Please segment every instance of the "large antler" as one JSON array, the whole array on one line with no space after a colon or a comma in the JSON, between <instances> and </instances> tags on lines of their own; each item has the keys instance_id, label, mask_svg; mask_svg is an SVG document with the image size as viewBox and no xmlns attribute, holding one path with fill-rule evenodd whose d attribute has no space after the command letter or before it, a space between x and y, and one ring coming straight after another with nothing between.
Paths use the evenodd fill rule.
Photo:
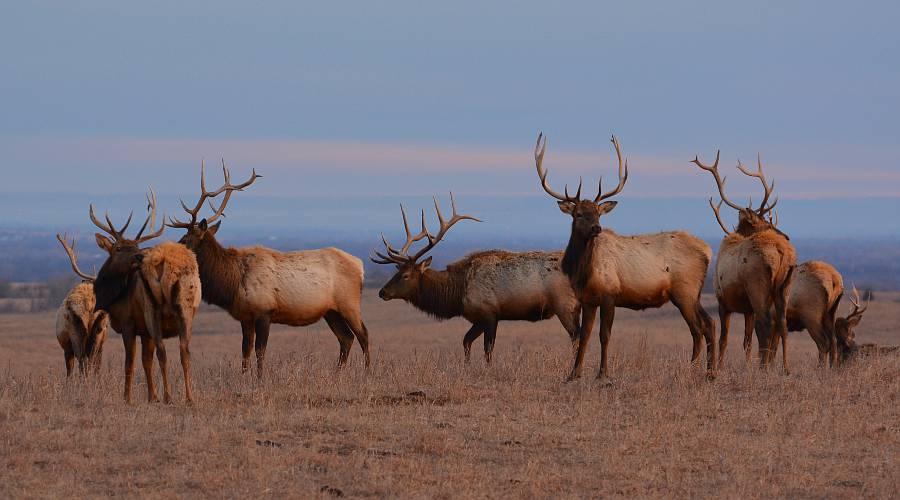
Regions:
<instances>
[{"instance_id":1,"label":"large antler","mask_svg":"<svg viewBox=\"0 0 900 500\"><path fill-rule=\"evenodd\" d=\"M75 251L76 240L73 236L71 245L67 243L68 236L65 234L61 237L58 233L56 237L63 247L67 254L72 268L75 273L84 280L92 282L96 279L96 275L90 275L81 271L77 264L77 255Z\"/></svg>"},{"instance_id":2,"label":"large antler","mask_svg":"<svg viewBox=\"0 0 900 500\"><path fill-rule=\"evenodd\" d=\"M852 288L853 293L853 297L850 297L849 299L854 308L852 312L847 317L861 315L865 312L869 305L869 300L867 300L865 306L861 307L860 303L861 303L860 295L855 285Z\"/></svg>"},{"instance_id":3,"label":"large antler","mask_svg":"<svg viewBox=\"0 0 900 500\"><path fill-rule=\"evenodd\" d=\"M433 198L436 212L440 225L440 229L436 235L432 235L428 230L425 219L425 210L421 211L421 230L415 236L410 230L405 210L401 203L401 211L406 238L404 245L398 250L390 244L382 233L382 240L386 249L386 253L375 251L377 258L370 258L374 262L380 264L400 264L417 261L440 242L451 227L460 221L465 220L482 221L472 216L458 214L454 197L450 192L452 215L449 221L445 220L436 197ZM428 243L413 255L407 254L414 243L427 238Z\"/></svg>"},{"instance_id":4,"label":"large antler","mask_svg":"<svg viewBox=\"0 0 900 500\"><path fill-rule=\"evenodd\" d=\"M716 181L721 200L726 203L729 207L740 211L743 207L731 201L725 194L725 185L726 177L721 177L718 170L718 166L720 158L720 150L717 150L717 152L714 164L710 166L704 164L699 160L699 156L695 155L695 159L691 161L702 169L711 173Z\"/></svg>"},{"instance_id":5,"label":"large antler","mask_svg":"<svg viewBox=\"0 0 900 500\"><path fill-rule=\"evenodd\" d=\"M713 198L709 198L709 203L715 215L716 219L718 223L722 229L727 235L731 234L734 230L728 230L721 218L720 212L720 208L724 200L720 200L719 204L713 204Z\"/></svg>"},{"instance_id":6,"label":"large antler","mask_svg":"<svg viewBox=\"0 0 900 500\"><path fill-rule=\"evenodd\" d=\"M535 145L534 154L536 169L543 188L549 195L560 201L571 203L577 203L580 199L582 184L580 179L577 191L574 197L569 196L567 185L565 186L563 195L561 195L550 187L547 180L548 172L544 169L542 165L544 154L546 150L548 139L540 132Z\"/></svg>"},{"instance_id":7,"label":"large antler","mask_svg":"<svg viewBox=\"0 0 900 500\"><path fill-rule=\"evenodd\" d=\"M763 215L773 210L778 201L777 197L771 205L767 206L767 203L774 188L775 183L774 180L769 184L764 176L762 168L760 155L758 153L757 158L758 167L756 172L751 172L747 170L739 160L737 168L745 175L759 179L764 189L764 196L760 206L756 210L758 214Z\"/></svg>"},{"instance_id":8,"label":"large antler","mask_svg":"<svg viewBox=\"0 0 900 500\"><path fill-rule=\"evenodd\" d=\"M94 225L114 238L116 242L124 240L124 232L131 222L133 215L133 210L129 215L128 219L122 228L117 230L111 221L107 211L104 215L107 224L104 224L98 220L94 213L92 203L89 206L89 216Z\"/></svg>"},{"instance_id":9,"label":"large antler","mask_svg":"<svg viewBox=\"0 0 900 500\"><path fill-rule=\"evenodd\" d=\"M612 191L602 194L602 176L598 184L598 193L594 200L596 204L619 193L623 189L628 177L628 168L627 159L623 158L621 151L619 142L615 135L612 135L611 141L615 148L618 160L618 175L619 181L617 187Z\"/></svg>"},{"instance_id":10,"label":"large antler","mask_svg":"<svg viewBox=\"0 0 900 500\"><path fill-rule=\"evenodd\" d=\"M148 215L135 238L135 242L139 244L155 238L161 236L165 229L165 224L161 225L158 230L145 236L142 236L144 231L147 227L148 223L150 224L150 231L154 231L156 225L157 203L156 193L151 186L147 195L147 199L148 203L147 208L150 213Z\"/></svg>"},{"instance_id":11,"label":"large antler","mask_svg":"<svg viewBox=\"0 0 900 500\"><path fill-rule=\"evenodd\" d=\"M234 191L241 191L253 183L258 178L263 177L256 173L254 168L249 179L243 183L235 185L231 184L230 173L225 164L223 158L222 165L224 179L224 183L221 187L214 191L207 191L205 184L205 162L201 161L201 194L199 199L194 208L189 208L182 199L180 200L183 208L191 217L190 222L183 222L171 217L167 225L174 228L190 228L197 224L199 213L205 201L209 200L209 207L214 211L213 215L207 218L207 223L212 223L222 216L229 200ZM224 192L226 194L218 208L212 205L211 200Z\"/></svg>"},{"instance_id":12,"label":"large antler","mask_svg":"<svg viewBox=\"0 0 900 500\"><path fill-rule=\"evenodd\" d=\"M149 213L142 226L136 236L134 242L139 244L160 236L164 231L164 226L161 226L159 230L149 235L142 236L149 223L152 231L156 223L156 212L157 198L155 192L151 186L147 195L148 204L147 208ZM125 223L120 229L116 229L110 219L108 212L104 214L106 224L102 223L95 215L92 203L89 206L89 216L94 225L114 238L118 242L126 240L125 233L133 218L133 210L129 215Z\"/></svg>"}]
</instances>

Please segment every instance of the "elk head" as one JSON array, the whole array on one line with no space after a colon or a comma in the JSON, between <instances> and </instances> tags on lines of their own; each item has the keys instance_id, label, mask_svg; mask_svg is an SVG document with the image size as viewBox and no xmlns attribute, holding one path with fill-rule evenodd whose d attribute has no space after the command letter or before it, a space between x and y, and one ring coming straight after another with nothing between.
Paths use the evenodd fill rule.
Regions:
<instances>
[{"instance_id":1,"label":"elk head","mask_svg":"<svg viewBox=\"0 0 900 500\"><path fill-rule=\"evenodd\" d=\"M98 220L91 204L89 210L90 220L110 237L95 232L95 238L98 246L109 254L95 280L95 295L97 299L96 309L106 309L124 290L127 284L126 277L137 267L144 258L139 245L160 236L164 231L165 227L161 225L159 230L144 236L144 232L150 224L150 231L154 231L156 220L156 195L151 186L147 196L149 213L142 226L134 238L129 240L124 234L132 219L133 211L129 216L126 222L120 229L116 229L109 217L108 212L105 216L106 224Z\"/></svg>"},{"instance_id":2,"label":"elk head","mask_svg":"<svg viewBox=\"0 0 900 500\"><path fill-rule=\"evenodd\" d=\"M233 192L242 190L252 184L258 178L262 177L253 170L250 178L243 183L236 185L231 184L230 174L223 159L222 164L223 174L225 182L221 187L214 191L208 191L205 186L205 163L201 161L201 195L194 208L190 208L180 199L183 209L192 217L189 221L183 222L173 218L166 224L170 227L187 229L186 233L178 242L195 251L207 237L214 237L222 221L215 222L224 215L224 211ZM207 218L202 218L198 223L198 214L207 200L214 215ZM225 196L217 209L213 204L211 200L224 192Z\"/></svg>"},{"instance_id":3,"label":"elk head","mask_svg":"<svg viewBox=\"0 0 900 500\"><path fill-rule=\"evenodd\" d=\"M719 204L714 204L712 198L708 200L719 225L726 234L734 232L746 236L765 230L774 230L789 240L788 236L777 229L778 220L777 213L774 208L778 201L777 197L770 205L768 202L774 188L774 180L769 184L764 175L759 154L757 158L758 167L756 172L751 172L738 160L737 168L745 175L756 178L761 182L764 190L763 199L758 208L752 208L752 199L748 206L744 207L731 201L725 194L725 185L726 177L721 177L718 170L718 165L721 151L717 151L716 159L713 165L709 166L702 163L697 155L692 162L702 169L708 171L714 176L720 196ZM736 229L729 230L721 219L720 209L723 202L739 212L739 222Z\"/></svg>"},{"instance_id":4,"label":"elk head","mask_svg":"<svg viewBox=\"0 0 900 500\"><path fill-rule=\"evenodd\" d=\"M393 247L382 234L382 240L386 249L385 253L375 251L376 257L370 257L371 261L378 264L394 264L398 270L379 292L379 297L386 301L398 298L408 300L416 295L423 275L428 268L432 261L432 256L420 261L423 256L437 245L453 225L462 220L471 220L479 222L481 220L469 215L458 215L455 200L451 191L452 216L449 221L444 219L438 201L434 197L434 204L440 227L436 235L431 234L426 225L424 208L421 213L421 229L419 233L414 235L410 230L405 210L401 203L401 211L404 228L406 235L406 241L399 251ZM414 254L410 255L409 251L413 244L424 239L429 242Z\"/></svg>"},{"instance_id":5,"label":"elk head","mask_svg":"<svg viewBox=\"0 0 900 500\"><path fill-rule=\"evenodd\" d=\"M547 140L541 132L537 139L534 151L536 169L543 188L549 195L556 199L559 207L562 212L572 217L572 232L571 237L586 241L595 237L601 233L600 217L614 209L617 201L603 201L621 192L628 178L628 169L627 160L622 155L617 137L612 136L611 141L614 145L618 160L618 184L615 189L606 193L602 192L602 176L598 184L598 195L591 200L581 198L582 183L580 179L577 191L573 197L569 195L567 185L564 189L564 194L559 194L550 187L547 180L548 172L543 167L542 163L547 145Z\"/></svg>"},{"instance_id":6,"label":"elk head","mask_svg":"<svg viewBox=\"0 0 900 500\"><path fill-rule=\"evenodd\" d=\"M855 354L857 350L854 328L860 323L862 317L869 305L868 300L864 306L861 306L860 294L854 285L853 290L853 295L850 299L854 309L845 317L835 319L835 334L842 362L847 360Z\"/></svg>"}]
</instances>

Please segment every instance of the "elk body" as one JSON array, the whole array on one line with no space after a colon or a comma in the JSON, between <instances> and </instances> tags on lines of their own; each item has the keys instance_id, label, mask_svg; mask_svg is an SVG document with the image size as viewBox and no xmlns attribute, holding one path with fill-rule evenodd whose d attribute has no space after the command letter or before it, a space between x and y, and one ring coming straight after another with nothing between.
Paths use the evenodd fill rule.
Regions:
<instances>
[{"instance_id":1,"label":"elk body","mask_svg":"<svg viewBox=\"0 0 900 500\"><path fill-rule=\"evenodd\" d=\"M199 201L193 209L183 205L191 218L188 222L170 221L169 226L188 230L180 241L196 254L204 301L219 306L240 322L242 330L242 371L248 370L252 351L256 350L258 376L262 376L267 343L271 323L299 326L311 325L323 318L340 343L338 366L345 365L355 336L363 350L367 368L370 361L368 331L362 319L360 304L364 273L361 260L337 248L289 252L281 252L263 247L225 248L215 238L221 222L211 225L223 214L232 193L251 185L259 176L254 171L250 179L240 185L231 185L229 172L222 164L226 183L213 193L206 190L204 173L201 167L201 193ZM223 193L224 198L212 216L198 221L198 215L203 203Z\"/></svg>"},{"instance_id":2,"label":"elk body","mask_svg":"<svg viewBox=\"0 0 900 500\"><path fill-rule=\"evenodd\" d=\"M457 214L454 201L452 219L445 222L435 199L435 206L442 227L435 237L430 234L424 223L424 212L421 232L417 235L411 235L405 213L400 207L408 240L401 250L396 250L385 241L386 252L372 259L377 264L395 264L398 270L378 294L383 300L402 299L431 316L442 320L461 316L472 324L463 341L465 360L469 362L472 343L484 333L484 358L490 364L499 321L514 320L539 321L556 316L569 334L570 341L574 343L577 337L579 306L568 280L560 271L561 252L512 252L497 250L475 252L439 271L430 268L431 256L420 262L421 258L439 242L453 224L463 219L477 220L470 216ZM408 254L411 244L426 238L429 243L412 256Z\"/></svg>"},{"instance_id":3,"label":"elk body","mask_svg":"<svg viewBox=\"0 0 900 500\"><path fill-rule=\"evenodd\" d=\"M774 355L778 339L782 340L784 371L788 373L787 352L787 303L790 292L791 277L796 263L796 253L787 236L776 228L776 223L766 217L774 208L777 201L767 205L775 183L767 184L759 160L757 172L749 172L739 161L738 169L746 175L759 179L764 189L764 197L758 208L743 207L729 200L724 191L724 178L720 177L718 169L719 155L718 151L713 166L703 165L697 157L692 162L702 169L709 171L715 178L721 199L718 205L709 200L719 225L726 234L720 246L715 268L714 285L719 308L721 326L720 349L723 353L726 347L731 315L736 312L745 315L745 329L751 328L756 331L759 347L760 365L766 367ZM734 231L728 230L721 219L719 210L723 202L739 212L739 225Z\"/></svg>"},{"instance_id":4,"label":"elk body","mask_svg":"<svg viewBox=\"0 0 900 500\"><path fill-rule=\"evenodd\" d=\"M97 245L110 254L101 268L94 284L95 306L108 312L113 329L122 335L125 349L125 400L130 402L136 350L136 338L140 336L142 345L142 362L147 381L149 401L158 400L153 377L153 357L155 353L159 363L163 382L164 402L171 402L171 392L167 369L167 354L164 338L179 337L180 361L183 368L186 400L192 401L192 382L190 370L190 342L194 317L199 306L201 291L197 263L193 253L181 244L167 242L142 250L138 245L162 235L164 227L150 235L142 236L148 222L155 219L155 196L151 200L151 213L134 239L127 239L124 234L131 220L131 215L123 227L117 231L107 216L105 225L95 217L91 206L90 215L92 222L113 238L96 233Z\"/></svg>"},{"instance_id":5,"label":"elk body","mask_svg":"<svg viewBox=\"0 0 900 500\"><path fill-rule=\"evenodd\" d=\"M823 365L827 362L834 364L839 354L834 327L836 319L836 312L843 294L843 282L841 276L833 266L821 261L808 261L798 265L793 272L786 316L788 332L807 330L817 347L819 355L819 366ZM748 360L750 356L754 319L752 313L745 316L745 333L743 345ZM723 363L724 349L720 353L720 367ZM726 340L721 339L720 344L725 346Z\"/></svg>"},{"instance_id":6,"label":"elk body","mask_svg":"<svg viewBox=\"0 0 900 500\"><path fill-rule=\"evenodd\" d=\"M705 338L707 347L707 365L711 376L714 368L716 345L711 318L700 304L700 294L711 258L711 248L701 240L683 231L631 236L622 236L600 227L600 217L613 209L617 202L605 200L619 193L627 180L628 169L616 137L612 137L619 163L619 183L614 190L603 194L601 186L596 197L591 200L580 199L581 184L575 196L559 194L549 187L542 161L547 147L540 134L535 147L535 163L543 189L558 201L559 209L572 217L570 238L562 260L562 269L569 279L581 305L581 327L577 352L569 380L579 377L592 328L599 311L600 321L601 362L598 378L608 373L608 353L615 309L621 307L637 310L659 307L670 301L678 308L689 328L693 339L692 362L697 362Z\"/></svg>"},{"instance_id":7,"label":"elk body","mask_svg":"<svg viewBox=\"0 0 900 500\"><path fill-rule=\"evenodd\" d=\"M95 310L95 300L93 288L95 277L82 272L78 267L74 239L70 245L63 236L57 235L57 239L63 246L70 260L73 270L83 281L74 286L58 309L56 321L56 337L64 353L67 378L71 376L76 359L80 370L83 375L87 371L98 371L101 365L103 347L107 338L109 322L107 313L102 310Z\"/></svg>"}]
</instances>

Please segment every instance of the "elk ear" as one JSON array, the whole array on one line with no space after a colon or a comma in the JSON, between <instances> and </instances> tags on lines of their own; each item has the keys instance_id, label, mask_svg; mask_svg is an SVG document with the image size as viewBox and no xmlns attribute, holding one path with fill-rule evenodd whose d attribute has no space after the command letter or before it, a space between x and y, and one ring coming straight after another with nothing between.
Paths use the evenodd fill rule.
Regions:
<instances>
[{"instance_id":1,"label":"elk ear","mask_svg":"<svg viewBox=\"0 0 900 500\"><path fill-rule=\"evenodd\" d=\"M207 231L208 227L208 223L206 218L203 218L198 224L198 228L202 231Z\"/></svg>"},{"instance_id":2,"label":"elk ear","mask_svg":"<svg viewBox=\"0 0 900 500\"><path fill-rule=\"evenodd\" d=\"M220 221L215 224L209 228L208 233L213 236L216 234L221 225L222 221Z\"/></svg>"},{"instance_id":3,"label":"elk ear","mask_svg":"<svg viewBox=\"0 0 900 500\"><path fill-rule=\"evenodd\" d=\"M562 212L569 215L573 215L575 206L574 204L568 201L558 201L558 206Z\"/></svg>"},{"instance_id":4,"label":"elk ear","mask_svg":"<svg viewBox=\"0 0 900 500\"><path fill-rule=\"evenodd\" d=\"M105 236L95 232L95 237L97 245L102 249L110 253L111 253L114 246L114 242Z\"/></svg>"},{"instance_id":5,"label":"elk ear","mask_svg":"<svg viewBox=\"0 0 900 500\"><path fill-rule=\"evenodd\" d=\"M430 265L432 261L432 256L430 256L418 264L417 265L420 272L424 272Z\"/></svg>"},{"instance_id":6,"label":"elk ear","mask_svg":"<svg viewBox=\"0 0 900 500\"><path fill-rule=\"evenodd\" d=\"M617 201L607 201L598 205L599 215L603 215L612 211L617 205Z\"/></svg>"}]
</instances>

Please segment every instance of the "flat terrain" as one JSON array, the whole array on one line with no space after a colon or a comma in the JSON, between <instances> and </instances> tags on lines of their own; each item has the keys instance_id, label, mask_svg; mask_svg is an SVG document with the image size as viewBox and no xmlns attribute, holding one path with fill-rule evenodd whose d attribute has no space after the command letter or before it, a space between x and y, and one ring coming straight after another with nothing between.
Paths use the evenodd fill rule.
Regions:
<instances>
[{"instance_id":1,"label":"flat terrain","mask_svg":"<svg viewBox=\"0 0 900 500\"><path fill-rule=\"evenodd\" d=\"M168 344L177 397L175 405L148 404L140 365L134 405L122 402L122 360L121 338L111 331L100 377L65 381L62 353L54 338L54 314L0 316L0 498L79 496L298 497L523 497L649 496L800 497L892 497L900 490L900 356L870 357L841 370L817 369L814 345L806 333L790 334L791 375L782 375L779 363L767 373L747 364L739 348L743 321L734 320L726 369L710 383L701 369L689 366L690 334L672 306L641 313L617 312L611 379L597 381L598 345L595 332L583 380L563 385L571 357L568 339L556 319L538 323L501 323L492 367L485 367L477 341L471 365L463 364L461 342L466 326L462 321L435 322L401 302L383 303L368 289L363 307L373 346L373 365L367 373L356 345L348 369L334 373L338 343L323 323L306 328L273 328L268 350L269 370L264 380L239 373L240 327L221 311L204 308L198 317L193 343L196 404L184 405L176 342ZM900 345L900 295L878 294L857 332L858 341Z\"/></svg>"}]
</instances>

